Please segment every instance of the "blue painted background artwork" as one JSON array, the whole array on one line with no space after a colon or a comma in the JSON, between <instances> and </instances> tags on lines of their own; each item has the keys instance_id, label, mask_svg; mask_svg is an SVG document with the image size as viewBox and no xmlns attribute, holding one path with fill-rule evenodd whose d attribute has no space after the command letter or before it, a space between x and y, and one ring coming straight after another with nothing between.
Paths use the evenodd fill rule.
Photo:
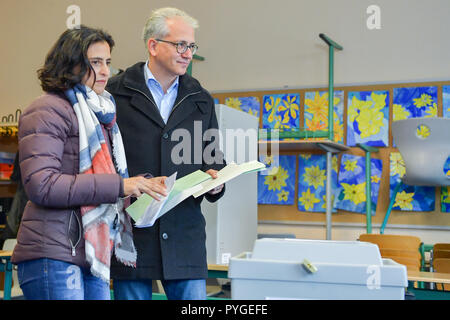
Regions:
<instances>
[{"instance_id":1,"label":"blue painted background artwork","mask_svg":"<svg viewBox=\"0 0 450 320\"><path fill-rule=\"evenodd\" d=\"M317 212L326 212L326 155L308 154L299 154L298 185L298 211ZM337 189L337 180L338 160L337 156L332 156L332 163L331 178L332 176L331 189L333 194L332 204L335 197L335 192ZM335 208L332 212L336 212Z\"/></svg>"},{"instance_id":2,"label":"blue painted background artwork","mask_svg":"<svg viewBox=\"0 0 450 320\"><path fill-rule=\"evenodd\" d=\"M392 208L393 210L410 211L434 211L435 207L435 187L416 186L402 185L399 190L396 197L395 202ZM400 153L398 152L392 152L390 155L390 200L393 196L393 192L396 186L405 173L405 164Z\"/></svg>"},{"instance_id":3,"label":"blue painted background artwork","mask_svg":"<svg viewBox=\"0 0 450 320\"><path fill-rule=\"evenodd\" d=\"M370 146L381 147L386 147L389 143L389 91L362 91L358 92L348 92L347 123L347 145L351 147L356 146L357 143L363 143Z\"/></svg>"},{"instance_id":4,"label":"blue painted background artwork","mask_svg":"<svg viewBox=\"0 0 450 320\"><path fill-rule=\"evenodd\" d=\"M433 117L437 116L437 86L430 86L428 87L394 88L393 95L393 121L409 118L424 117Z\"/></svg>"},{"instance_id":5,"label":"blue painted background artwork","mask_svg":"<svg viewBox=\"0 0 450 320\"><path fill-rule=\"evenodd\" d=\"M358 156L347 154L342 154L338 184L338 195L336 201L336 208L357 213L366 213L366 194L365 165L365 157ZM382 161L379 159L371 159L371 206L372 210L371 214L375 215L378 197L379 193L382 170Z\"/></svg>"},{"instance_id":6,"label":"blue painted background artwork","mask_svg":"<svg viewBox=\"0 0 450 320\"><path fill-rule=\"evenodd\" d=\"M260 111L260 102L258 98L256 97L229 97L225 99L225 105L243 112L248 113L257 117L259 117Z\"/></svg>"},{"instance_id":7,"label":"blue painted background artwork","mask_svg":"<svg viewBox=\"0 0 450 320\"><path fill-rule=\"evenodd\" d=\"M260 161L264 163L270 168L264 172L258 172L258 204L279 204L290 205L294 203L295 191L296 165L296 155L280 155L278 159L278 163L271 157L260 158ZM278 165L273 164L274 162Z\"/></svg>"},{"instance_id":8,"label":"blue painted background artwork","mask_svg":"<svg viewBox=\"0 0 450 320\"><path fill-rule=\"evenodd\" d=\"M264 95L263 100L263 123L262 128L267 129L280 129L299 128L299 110L300 94L275 94L273 95Z\"/></svg>"}]
</instances>

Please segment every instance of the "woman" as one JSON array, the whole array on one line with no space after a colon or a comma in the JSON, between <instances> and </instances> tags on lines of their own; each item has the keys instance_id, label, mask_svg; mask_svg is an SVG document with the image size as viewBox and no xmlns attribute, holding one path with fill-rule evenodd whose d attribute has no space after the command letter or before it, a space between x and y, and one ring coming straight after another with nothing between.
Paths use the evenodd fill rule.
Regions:
<instances>
[{"instance_id":1,"label":"woman","mask_svg":"<svg viewBox=\"0 0 450 320\"><path fill-rule=\"evenodd\" d=\"M44 66L37 72L45 94L33 101L23 114L19 122L19 150L22 179L29 201L25 209L17 238L18 242L14 250L12 260L17 265L20 285L27 299L109 299L109 270L112 251L120 262L134 267L136 263L136 251L133 243L131 221L123 209L125 199L147 193L156 199L165 194L164 177L146 179L142 176L129 178L121 136L115 121L115 105L112 96L104 90L109 77L110 52L115 43L110 35L103 31L82 26L78 29L68 30L63 33L47 55Z\"/></svg>"}]
</instances>

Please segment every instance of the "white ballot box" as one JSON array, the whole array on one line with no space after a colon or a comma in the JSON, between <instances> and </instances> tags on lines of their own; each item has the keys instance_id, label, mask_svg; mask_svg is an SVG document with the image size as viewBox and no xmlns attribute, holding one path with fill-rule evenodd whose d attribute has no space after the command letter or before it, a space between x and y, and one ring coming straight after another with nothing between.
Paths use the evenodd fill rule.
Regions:
<instances>
[{"instance_id":1,"label":"white ballot box","mask_svg":"<svg viewBox=\"0 0 450 320\"><path fill-rule=\"evenodd\" d=\"M228 276L231 280L231 299L366 299L374 299L403 300L408 283L406 267L397 263L390 259L382 259L378 247L374 244L364 242L350 241L311 240L293 239L274 239L266 238L255 241L253 252L245 252L230 259Z\"/></svg>"}]
</instances>

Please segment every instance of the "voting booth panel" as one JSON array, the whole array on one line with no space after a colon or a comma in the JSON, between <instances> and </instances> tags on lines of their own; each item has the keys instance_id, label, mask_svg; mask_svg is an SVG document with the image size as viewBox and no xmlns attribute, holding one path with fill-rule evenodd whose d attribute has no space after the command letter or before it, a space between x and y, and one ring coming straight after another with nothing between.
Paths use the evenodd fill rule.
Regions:
<instances>
[{"instance_id":1,"label":"voting booth panel","mask_svg":"<svg viewBox=\"0 0 450 320\"><path fill-rule=\"evenodd\" d=\"M379 299L400 300L404 299L405 289L408 285L406 267L397 263L390 259L382 259L378 247L374 244L355 241L333 241L290 239L267 239L256 240L253 252L245 252L230 259L228 276L231 280L231 289L232 299L331 299L335 300L344 299Z\"/></svg>"},{"instance_id":2,"label":"voting booth panel","mask_svg":"<svg viewBox=\"0 0 450 320\"><path fill-rule=\"evenodd\" d=\"M224 196L214 204L206 200L202 201L202 209L206 222L206 232L207 236L206 243L208 264L228 264L230 258L242 252L251 250L257 237L257 172L241 175L226 183L226 190ZM225 155L226 163L234 162L238 164L254 160L258 160L257 155L258 150L257 137L259 122L257 117L229 107L225 105L219 105L215 106L221 138L221 149Z\"/></svg>"}]
</instances>

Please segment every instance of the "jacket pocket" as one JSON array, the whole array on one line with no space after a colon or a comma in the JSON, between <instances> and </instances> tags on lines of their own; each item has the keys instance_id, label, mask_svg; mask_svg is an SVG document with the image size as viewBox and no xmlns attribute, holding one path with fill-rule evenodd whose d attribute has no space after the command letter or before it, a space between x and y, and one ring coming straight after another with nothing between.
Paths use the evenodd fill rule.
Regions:
<instances>
[{"instance_id":1,"label":"jacket pocket","mask_svg":"<svg viewBox=\"0 0 450 320\"><path fill-rule=\"evenodd\" d=\"M69 243L71 247L71 252L72 256L76 256L76 248L79 243L81 240L82 234L81 229L82 231L81 223L80 219L75 211L76 210L72 210L70 214L69 222L68 227L68 237Z\"/></svg>"}]
</instances>

